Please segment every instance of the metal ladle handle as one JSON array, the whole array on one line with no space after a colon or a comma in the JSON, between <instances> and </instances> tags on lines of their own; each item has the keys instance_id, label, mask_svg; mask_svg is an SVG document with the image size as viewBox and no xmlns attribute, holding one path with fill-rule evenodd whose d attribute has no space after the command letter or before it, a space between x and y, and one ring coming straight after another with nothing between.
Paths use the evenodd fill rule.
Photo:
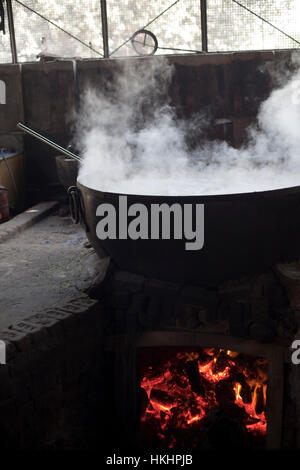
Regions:
<instances>
[{"instance_id":1,"label":"metal ladle handle","mask_svg":"<svg viewBox=\"0 0 300 470\"><path fill-rule=\"evenodd\" d=\"M82 161L82 158L70 151L52 141L33 130L21 123L18 123L17 126L19 128L26 132L28 134L33 136L52 147L64 154L80 162Z\"/></svg>"}]
</instances>

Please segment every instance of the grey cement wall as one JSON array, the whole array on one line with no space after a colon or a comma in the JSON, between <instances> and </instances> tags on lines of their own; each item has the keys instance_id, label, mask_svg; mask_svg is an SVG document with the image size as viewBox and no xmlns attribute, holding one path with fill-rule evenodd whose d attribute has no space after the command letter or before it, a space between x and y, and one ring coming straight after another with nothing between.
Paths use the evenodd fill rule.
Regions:
<instances>
[{"instance_id":1,"label":"grey cement wall","mask_svg":"<svg viewBox=\"0 0 300 470\"><path fill-rule=\"evenodd\" d=\"M22 91L22 80L21 69L19 65L2 65L0 67L0 79L5 83L6 93L5 99L6 103L4 104L0 104L0 147L17 149L17 151L23 149L23 139L21 134L17 130L16 125L18 121L24 121L24 111Z\"/></svg>"},{"instance_id":2,"label":"grey cement wall","mask_svg":"<svg viewBox=\"0 0 300 470\"><path fill-rule=\"evenodd\" d=\"M16 127L17 122L24 119L22 88L22 79L20 66L11 64L12 65L0 65L0 80L4 81L6 85L6 104L0 104L0 133L2 134L17 130Z\"/></svg>"},{"instance_id":3,"label":"grey cement wall","mask_svg":"<svg viewBox=\"0 0 300 470\"><path fill-rule=\"evenodd\" d=\"M70 122L75 103L75 85L73 65L71 61L60 62L31 64L23 64L22 69L23 97L25 122L30 127L38 131L52 140L65 147L70 138ZM57 153L50 147L31 137L26 135L25 140L25 146L27 161L28 186L34 191L58 182L55 163L55 156ZM40 197L45 197L42 193Z\"/></svg>"},{"instance_id":4,"label":"grey cement wall","mask_svg":"<svg viewBox=\"0 0 300 470\"><path fill-rule=\"evenodd\" d=\"M237 146L243 141L245 128L255 119L259 105L269 94L272 88L276 84L269 71L283 71L290 66L290 59L293 51L265 51L216 54L174 55L167 56L168 60L174 64L175 73L170 92L172 102L186 117L208 106L214 118L226 117L234 120L234 139ZM104 88L106 80L112 81L114 76L119 70L124 60L139 61L154 61L156 57L147 58L83 60L76 61L76 74L74 74L74 61L61 61L49 63L32 63L19 65L0 65L0 78L7 83L7 105L0 105L0 133L7 134L15 131L17 122L22 121L65 147L71 138L72 120L72 111L76 108L79 98L87 87ZM53 185L58 185L58 180L55 167L55 150L26 135L24 140L27 166L29 192L37 199L45 196Z\"/></svg>"}]
</instances>

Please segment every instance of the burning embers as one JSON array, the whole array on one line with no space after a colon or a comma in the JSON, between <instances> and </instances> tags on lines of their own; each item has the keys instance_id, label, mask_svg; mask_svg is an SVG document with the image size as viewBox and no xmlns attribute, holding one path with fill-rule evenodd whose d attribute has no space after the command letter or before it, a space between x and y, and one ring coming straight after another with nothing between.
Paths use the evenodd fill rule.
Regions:
<instances>
[{"instance_id":1,"label":"burning embers","mask_svg":"<svg viewBox=\"0 0 300 470\"><path fill-rule=\"evenodd\" d=\"M266 406L267 374L267 360L220 349L174 350L170 348L156 350L147 355L146 347L141 353L141 384L142 400L141 429L143 438L157 447L182 447L217 448L230 445L255 446L263 446L265 438L267 425L265 412Z\"/></svg>"}]
</instances>

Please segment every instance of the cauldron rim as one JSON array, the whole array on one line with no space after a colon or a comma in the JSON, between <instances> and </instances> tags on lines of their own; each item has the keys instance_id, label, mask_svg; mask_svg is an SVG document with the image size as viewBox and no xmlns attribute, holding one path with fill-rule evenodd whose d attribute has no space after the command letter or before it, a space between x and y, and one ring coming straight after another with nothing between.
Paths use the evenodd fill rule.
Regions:
<instances>
[{"instance_id":1,"label":"cauldron rim","mask_svg":"<svg viewBox=\"0 0 300 470\"><path fill-rule=\"evenodd\" d=\"M101 240L97 237L96 226L98 222L97 209L101 203L109 203L120 211L119 198L122 194L99 191L83 185L77 179L77 184L83 223L88 237L99 256L103 256L103 248L119 269L141 275L147 278L183 283L194 282L205 287L217 287L221 283L257 273L266 272L280 262L289 262L299 259L300 253L299 239L300 223L298 215L300 204L300 186L258 192L220 195L194 196L170 196L128 195L128 204L141 203L148 208L153 204L205 204L205 240L203 249L196 251L188 251L184 249L184 240L174 239L170 240L158 239L133 240L129 237L122 239L118 238Z\"/></svg>"},{"instance_id":2,"label":"cauldron rim","mask_svg":"<svg viewBox=\"0 0 300 470\"><path fill-rule=\"evenodd\" d=\"M241 193L216 194L212 195L174 195L150 194L122 193L106 191L102 191L91 188L81 183L77 180L76 184L80 191L81 190L91 192L102 196L105 195L112 198L116 198L120 196L126 196L133 199L142 199L146 200L155 199L174 200L183 199L189 201L197 199L203 202L231 201L237 199L237 200L246 199L255 199L267 197L280 197L300 192L300 185L284 188L261 191L257 191Z\"/></svg>"}]
</instances>

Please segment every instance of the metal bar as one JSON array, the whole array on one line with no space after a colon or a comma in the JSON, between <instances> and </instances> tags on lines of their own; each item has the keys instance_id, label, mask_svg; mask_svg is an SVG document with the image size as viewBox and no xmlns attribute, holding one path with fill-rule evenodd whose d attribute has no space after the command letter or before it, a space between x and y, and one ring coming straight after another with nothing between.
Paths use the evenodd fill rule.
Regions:
<instances>
[{"instance_id":1,"label":"metal bar","mask_svg":"<svg viewBox=\"0 0 300 470\"><path fill-rule=\"evenodd\" d=\"M158 45L157 49L166 50L173 50L187 52L201 53L203 51L188 49L176 48L160 47ZM138 42L137 40L136 42Z\"/></svg>"},{"instance_id":2,"label":"metal bar","mask_svg":"<svg viewBox=\"0 0 300 470\"><path fill-rule=\"evenodd\" d=\"M22 6L22 7L35 14L55 27L72 38L88 48L94 52L101 56L103 56L103 54L96 50L92 47L68 31L64 29L54 22L47 18L46 17L27 5L23 4L20 0L13 0L17 3Z\"/></svg>"},{"instance_id":3,"label":"metal bar","mask_svg":"<svg viewBox=\"0 0 300 470\"><path fill-rule=\"evenodd\" d=\"M13 12L11 0L7 0L7 12L9 29L10 37L11 50L12 54L12 59L13 63L17 63L18 62L17 57L17 52L15 34Z\"/></svg>"},{"instance_id":4,"label":"metal bar","mask_svg":"<svg viewBox=\"0 0 300 470\"><path fill-rule=\"evenodd\" d=\"M109 50L108 35L108 31L107 12L107 7L106 0L101 0L101 12L102 30L103 44L104 58L109 58Z\"/></svg>"},{"instance_id":5,"label":"metal bar","mask_svg":"<svg viewBox=\"0 0 300 470\"><path fill-rule=\"evenodd\" d=\"M19 128L26 132L26 133L35 137L41 141L45 143L66 155L76 160L81 162L82 160L79 156L61 146L50 140L33 130L21 123L18 123L17 126Z\"/></svg>"},{"instance_id":6,"label":"metal bar","mask_svg":"<svg viewBox=\"0 0 300 470\"><path fill-rule=\"evenodd\" d=\"M149 26L164 14L168 11L181 0L177 0L170 5L154 18L146 24L141 28L139 29L145 29ZM112 56L114 54L125 45L132 39L133 35L127 39L120 45L115 49L113 51L110 55Z\"/></svg>"},{"instance_id":7,"label":"metal bar","mask_svg":"<svg viewBox=\"0 0 300 470\"><path fill-rule=\"evenodd\" d=\"M200 0L201 4L201 27L202 47L202 51L204 52L208 52L208 45L207 26L207 0Z\"/></svg>"},{"instance_id":8,"label":"metal bar","mask_svg":"<svg viewBox=\"0 0 300 470\"><path fill-rule=\"evenodd\" d=\"M291 40L298 44L300 44L300 42L270 22L264 18L248 8L247 7L236 0L231 0L235 3L250 13L269 25L282 34L287 37Z\"/></svg>"}]
</instances>

